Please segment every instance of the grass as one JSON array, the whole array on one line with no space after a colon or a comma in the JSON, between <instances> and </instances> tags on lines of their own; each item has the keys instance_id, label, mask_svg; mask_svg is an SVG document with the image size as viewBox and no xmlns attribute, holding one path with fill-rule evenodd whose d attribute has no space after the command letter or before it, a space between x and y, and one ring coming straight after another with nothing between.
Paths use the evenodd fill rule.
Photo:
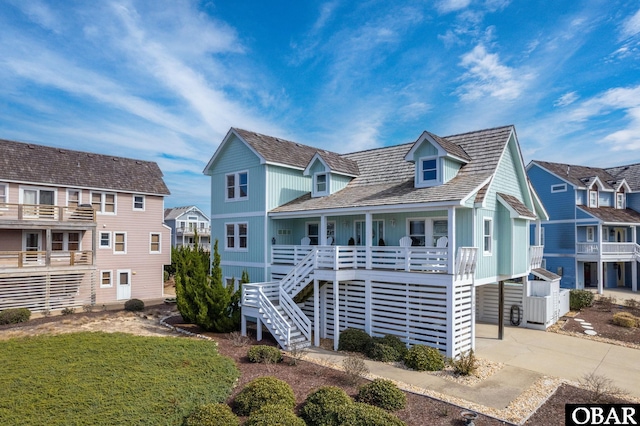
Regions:
<instances>
[{"instance_id":1,"label":"grass","mask_svg":"<svg viewBox=\"0 0 640 426\"><path fill-rule=\"evenodd\" d=\"M4 424L39 425L130 424L161 425L179 425L196 406L206 403L225 402L239 374L233 360L218 354L215 344L211 341L181 338L143 337L120 333L79 333L11 339L0 344L0 359L3 385L0 389L0 416Z\"/></svg>"}]
</instances>

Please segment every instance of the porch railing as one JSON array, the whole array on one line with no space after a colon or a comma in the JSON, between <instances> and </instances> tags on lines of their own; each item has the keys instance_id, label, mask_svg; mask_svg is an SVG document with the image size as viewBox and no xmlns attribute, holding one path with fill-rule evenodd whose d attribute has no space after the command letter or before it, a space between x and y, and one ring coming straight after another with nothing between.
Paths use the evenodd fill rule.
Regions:
<instances>
[{"instance_id":1,"label":"porch railing","mask_svg":"<svg viewBox=\"0 0 640 426\"><path fill-rule=\"evenodd\" d=\"M50 252L50 256L47 258L47 251L0 251L0 269L5 268L18 268L41 267L49 266L54 267L65 267L83 265L93 265L93 252L89 250L83 251L58 251Z\"/></svg>"},{"instance_id":2,"label":"porch railing","mask_svg":"<svg viewBox=\"0 0 640 426\"><path fill-rule=\"evenodd\" d=\"M380 269L435 273L457 273L461 271L465 274L475 270L476 259L475 248L465 247L459 248L457 262L456 260L454 271L449 272L448 267L449 254L447 248L377 246L373 247L351 246L272 246L272 264L297 265L311 250L317 250L317 268L338 270L343 269Z\"/></svg>"},{"instance_id":3,"label":"porch railing","mask_svg":"<svg viewBox=\"0 0 640 426\"><path fill-rule=\"evenodd\" d=\"M96 218L94 210L90 207L77 207L44 205L18 204L8 203L0 203L0 221L15 220L19 220L32 221L36 220L55 221L69 221L96 222Z\"/></svg>"},{"instance_id":4,"label":"porch railing","mask_svg":"<svg viewBox=\"0 0 640 426\"><path fill-rule=\"evenodd\" d=\"M544 246L530 246L529 251L530 265L531 269L541 268L542 263Z\"/></svg>"},{"instance_id":5,"label":"porch railing","mask_svg":"<svg viewBox=\"0 0 640 426\"><path fill-rule=\"evenodd\" d=\"M607 242L602 244L602 254L633 254L640 251L640 247L638 244L630 242L619 242L611 243ZM576 252L579 254L599 254L599 243L593 242L580 242L576 244Z\"/></svg>"}]
</instances>

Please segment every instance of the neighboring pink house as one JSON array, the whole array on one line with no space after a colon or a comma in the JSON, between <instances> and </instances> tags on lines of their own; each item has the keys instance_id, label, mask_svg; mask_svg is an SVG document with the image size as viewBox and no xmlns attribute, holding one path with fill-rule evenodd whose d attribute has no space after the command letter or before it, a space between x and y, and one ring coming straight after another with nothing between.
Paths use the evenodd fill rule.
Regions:
<instances>
[{"instance_id":1,"label":"neighboring pink house","mask_svg":"<svg viewBox=\"0 0 640 426\"><path fill-rule=\"evenodd\" d=\"M132 298L146 300L163 298L163 266L170 263L170 229L163 224L164 199L169 193L157 163L17 142L0 139L0 311L11 307L26 307L33 311L39 311L123 302Z\"/></svg>"}]
</instances>

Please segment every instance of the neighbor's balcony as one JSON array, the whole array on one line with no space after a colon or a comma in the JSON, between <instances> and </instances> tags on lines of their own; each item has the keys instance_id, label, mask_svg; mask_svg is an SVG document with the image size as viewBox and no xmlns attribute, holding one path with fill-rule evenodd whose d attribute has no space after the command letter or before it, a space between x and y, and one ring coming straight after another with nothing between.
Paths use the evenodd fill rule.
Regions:
<instances>
[{"instance_id":1,"label":"neighbor's balcony","mask_svg":"<svg viewBox=\"0 0 640 426\"><path fill-rule=\"evenodd\" d=\"M196 232L199 236L210 236L211 232L211 228L209 227L202 228L186 227L179 227L177 228L176 229L176 235L179 236L195 236Z\"/></svg>"},{"instance_id":2,"label":"neighbor's balcony","mask_svg":"<svg viewBox=\"0 0 640 426\"><path fill-rule=\"evenodd\" d=\"M96 216L94 211L90 206L84 207L77 207L42 205L20 204L4 203L0 205L0 221L41 221L64 222L96 222Z\"/></svg>"},{"instance_id":3,"label":"neighbor's balcony","mask_svg":"<svg viewBox=\"0 0 640 426\"><path fill-rule=\"evenodd\" d=\"M602 244L602 255L628 255L630 256L640 252L640 247L637 243L623 242L617 243L619 242L611 243L607 242ZM579 254L596 255L600 254L599 249L600 244L597 242L580 242L576 244L576 252Z\"/></svg>"},{"instance_id":4,"label":"neighbor's balcony","mask_svg":"<svg viewBox=\"0 0 640 426\"><path fill-rule=\"evenodd\" d=\"M422 247L376 246L372 247L354 246L310 246L288 245L273 245L272 250L272 264L287 265L297 265L309 252L317 250L317 261L316 268L339 270L344 269L379 269L412 272L436 273L466 276L471 275L475 271L477 249L473 247L460 247L451 271L448 266L449 255L448 248Z\"/></svg>"},{"instance_id":5,"label":"neighbor's balcony","mask_svg":"<svg viewBox=\"0 0 640 426\"><path fill-rule=\"evenodd\" d=\"M89 250L83 251L53 251L48 254L46 251L0 251L0 270L5 269L17 268L52 267L89 266L93 265L93 252Z\"/></svg>"}]
</instances>

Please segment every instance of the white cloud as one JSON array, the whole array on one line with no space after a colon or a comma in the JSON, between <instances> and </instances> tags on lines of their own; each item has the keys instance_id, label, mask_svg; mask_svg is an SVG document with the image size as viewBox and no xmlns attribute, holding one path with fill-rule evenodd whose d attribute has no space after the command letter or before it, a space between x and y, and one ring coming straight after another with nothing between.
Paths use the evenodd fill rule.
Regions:
<instances>
[{"instance_id":1,"label":"white cloud","mask_svg":"<svg viewBox=\"0 0 640 426\"><path fill-rule=\"evenodd\" d=\"M62 24L54 12L45 4L37 0L21 1L19 0L12 2L17 6L28 16L31 21L39 25L45 29L58 33L62 30Z\"/></svg>"},{"instance_id":2,"label":"white cloud","mask_svg":"<svg viewBox=\"0 0 640 426\"><path fill-rule=\"evenodd\" d=\"M469 6L472 0L441 0L436 3L435 7L440 13L444 14L460 10L465 8Z\"/></svg>"},{"instance_id":3,"label":"white cloud","mask_svg":"<svg viewBox=\"0 0 640 426\"><path fill-rule=\"evenodd\" d=\"M574 91L572 91L564 94L554 102L554 106L564 107L573 103L579 98L579 95Z\"/></svg>"},{"instance_id":4,"label":"white cloud","mask_svg":"<svg viewBox=\"0 0 640 426\"><path fill-rule=\"evenodd\" d=\"M624 40L630 37L632 37L639 33L640 33L640 9L635 14L627 18L622 24L620 32L620 38Z\"/></svg>"},{"instance_id":5,"label":"white cloud","mask_svg":"<svg viewBox=\"0 0 640 426\"><path fill-rule=\"evenodd\" d=\"M477 45L474 49L461 57L460 65L468 70L462 77L462 81L467 81L457 90L462 100L469 101L476 100L486 96L490 96L503 100L514 100L522 94L526 87L527 80L532 78L531 74L501 64L498 54L489 53L483 45Z\"/></svg>"}]
</instances>

